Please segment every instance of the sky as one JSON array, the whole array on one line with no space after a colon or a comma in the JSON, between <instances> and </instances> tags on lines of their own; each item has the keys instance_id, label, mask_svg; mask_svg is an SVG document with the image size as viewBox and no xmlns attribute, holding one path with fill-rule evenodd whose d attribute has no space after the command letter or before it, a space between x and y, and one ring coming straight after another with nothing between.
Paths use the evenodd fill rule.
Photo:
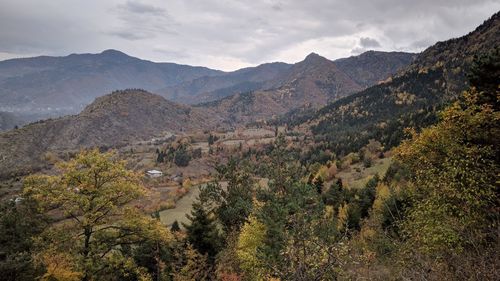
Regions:
<instances>
[{"instance_id":1,"label":"sky","mask_svg":"<svg viewBox=\"0 0 500 281\"><path fill-rule=\"evenodd\" d=\"M184 64L205 66L228 71L267 62L280 61L292 63L300 61L312 51L332 60L359 54L367 50L420 52L436 42L464 35L472 30L500 9L500 0L296 0L249 0L243 1L203 0L143 0L139 1L99 0L0 0L0 60L41 55L63 56L73 53L98 53L108 49L116 49L133 56L158 62L174 62Z\"/></svg>"}]
</instances>

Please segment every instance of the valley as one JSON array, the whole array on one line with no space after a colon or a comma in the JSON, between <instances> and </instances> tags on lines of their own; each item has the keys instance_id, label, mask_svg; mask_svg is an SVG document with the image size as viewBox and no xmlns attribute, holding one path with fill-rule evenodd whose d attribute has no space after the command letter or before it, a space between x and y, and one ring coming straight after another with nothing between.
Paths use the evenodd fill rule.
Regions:
<instances>
[{"instance_id":1,"label":"valley","mask_svg":"<svg viewBox=\"0 0 500 281\"><path fill-rule=\"evenodd\" d=\"M375 51L382 43L363 36L352 56L332 60L312 52L296 63L269 62L228 72L204 67L142 60L111 48L103 52L0 60L0 279L82 281L105 280L151 280L174 281L197 280L245 281L262 280L497 280L500 275L498 263L500 140L500 15L498 11L469 33L430 45L420 53ZM139 15L166 15L166 11L127 2Z\"/></svg>"}]
</instances>

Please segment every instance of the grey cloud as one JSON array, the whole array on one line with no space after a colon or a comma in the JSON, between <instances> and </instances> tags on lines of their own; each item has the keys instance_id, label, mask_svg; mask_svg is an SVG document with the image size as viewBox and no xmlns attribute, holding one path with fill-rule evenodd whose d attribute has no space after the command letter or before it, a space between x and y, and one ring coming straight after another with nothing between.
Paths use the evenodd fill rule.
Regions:
<instances>
[{"instance_id":1,"label":"grey cloud","mask_svg":"<svg viewBox=\"0 0 500 281\"><path fill-rule=\"evenodd\" d=\"M356 47L351 50L351 54L356 55L360 54L369 50L377 49L381 47L381 45L376 39L368 37L361 37L359 40L359 46Z\"/></svg>"},{"instance_id":2,"label":"grey cloud","mask_svg":"<svg viewBox=\"0 0 500 281\"><path fill-rule=\"evenodd\" d=\"M363 37L361 38L359 43L361 47L368 48L380 47L381 46L379 42L375 39L367 37Z\"/></svg>"},{"instance_id":3,"label":"grey cloud","mask_svg":"<svg viewBox=\"0 0 500 281\"><path fill-rule=\"evenodd\" d=\"M433 42L434 41L428 38L426 38L412 42L409 46L409 48L414 49L421 49L429 47Z\"/></svg>"},{"instance_id":4,"label":"grey cloud","mask_svg":"<svg viewBox=\"0 0 500 281\"><path fill-rule=\"evenodd\" d=\"M108 33L111 35L116 36L122 38L126 40L130 40L135 41L133 40L138 40L155 37L155 34L153 33L149 33L147 34L145 33L129 32L125 30L118 30L116 31L112 31Z\"/></svg>"},{"instance_id":5,"label":"grey cloud","mask_svg":"<svg viewBox=\"0 0 500 281\"><path fill-rule=\"evenodd\" d=\"M151 5L135 1L128 1L124 4L120 4L118 7L133 13L143 14L164 15L166 11L165 9Z\"/></svg>"}]
</instances>

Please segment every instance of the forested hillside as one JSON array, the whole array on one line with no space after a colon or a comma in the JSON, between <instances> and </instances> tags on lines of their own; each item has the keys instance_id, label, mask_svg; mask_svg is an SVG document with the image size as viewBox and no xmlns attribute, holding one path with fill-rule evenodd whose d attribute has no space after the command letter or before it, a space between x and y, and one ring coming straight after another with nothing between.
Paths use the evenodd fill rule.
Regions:
<instances>
[{"instance_id":1,"label":"forested hillside","mask_svg":"<svg viewBox=\"0 0 500 281\"><path fill-rule=\"evenodd\" d=\"M403 137L403 129L407 127L422 128L437 121L436 112L451 101L456 100L462 91L466 89L468 84L466 75L475 56L479 56L494 51L498 52L498 41L500 37L500 15L497 13L475 30L466 36L438 43L420 54L407 70L382 83L338 101L334 102L314 113L298 114L289 118L296 123L305 122L306 126L310 126L315 139L337 153L342 154L357 150L368 143L368 139L378 139L388 148L397 145Z\"/></svg>"}]
</instances>

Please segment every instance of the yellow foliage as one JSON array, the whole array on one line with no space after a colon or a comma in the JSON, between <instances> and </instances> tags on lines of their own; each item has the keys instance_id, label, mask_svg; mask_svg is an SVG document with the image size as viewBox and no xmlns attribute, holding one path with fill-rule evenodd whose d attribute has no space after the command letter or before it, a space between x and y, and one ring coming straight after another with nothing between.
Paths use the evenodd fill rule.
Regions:
<instances>
[{"instance_id":1,"label":"yellow foliage","mask_svg":"<svg viewBox=\"0 0 500 281\"><path fill-rule=\"evenodd\" d=\"M397 93L396 96L395 104L400 105L407 105L411 104L416 100L416 96L407 92L400 92L402 93Z\"/></svg>"},{"instance_id":2,"label":"yellow foliage","mask_svg":"<svg viewBox=\"0 0 500 281\"><path fill-rule=\"evenodd\" d=\"M188 190L192 187L192 183L190 179L188 178L184 180L182 184L183 187L187 190Z\"/></svg>"},{"instance_id":3,"label":"yellow foliage","mask_svg":"<svg viewBox=\"0 0 500 281\"><path fill-rule=\"evenodd\" d=\"M370 227L368 226L361 228L361 230L360 235L362 239L366 241L374 238L376 234L376 231Z\"/></svg>"},{"instance_id":4,"label":"yellow foliage","mask_svg":"<svg viewBox=\"0 0 500 281\"><path fill-rule=\"evenodd\" d=\"M185 252L186 263L182 267L174 269L173 278L174 281L181 281L204 280L209 280L208 275L209 270L207 264L207 255L201 255L197 250L192 247L189 243Z\"/></svg>"},{"instance_id":5,"label":"yellow foliage","mask_svg":"<svg viewBox=\"0 0 500 281\"><path fill-rule=\"evenodd\" d=\"M320 178L324 181L327 181L329 177L328 168L325 166L321 166L315 176L315 179Z\"/></svg>"},{"instance_id":6,"label":"yellow foliage","mask_svg":"<svg viewBox=\"0 0 500 281\"><path fill-rule=\"evenodd\" d=\"M261 261L258 259L257 254L258 247L261 246L264 240L266 232L265 225L258 221L255 217L251 216L248 221L243 225L238 239L236 253L242 268L252 280L263 280L263 273Z\"/></svg>"},{"instance_id":7,"label":"yellow foliage","mask_svg":"<svg viewBox=\"0 0 500 281\"><path fill-rule=\"evenodd\" d=\"M337 166L335 162L331 162L330 164L330 168L328 168L328 180L330 180L334 178L336 176L337 172Z\"/></svg>"},{"instance_id":8,"label":"yellow foliage","mask_svg":"<svg viewBox=\"0 0 500 281\"><path fill-rule=\"evenodd\" d=\"M388 186L387 185L383 183L379 183L377 186L375 199L373 205L373 212L374 214L378 214L382 212L383 210L386 199L391 195L391 193Z\"/></svg>"},{"instance_id":9,"label":"yellow foliage","mask_svg":"<svg viewBox=\"0 0 500 281\"><path fill-rule=\"evenodd\" d=\"M60 253L56 253L50 252L42 255L44 263L46 267L46 272L41 278L42 281L51 281L55 280L66 281L78 281L82 279L83 274L77 270L75 264L73 264L72 259L68 254Z\"/></svg>"},{"instance_id":10,"label":"yellow foliage","mask_svg":"<svg viewBox=\"0 0 500 281\"><path fill-rule=\"evenodd\" d=\"M338 214L338 228L339 230L344 229L347 223L348 215L348 204L343 204L339 207Z\"/></svg>"},{"instance_id":11,"label":"yellow foliage","mask_svg":"<svg viewBox=\"0 0 500 281\"><path fill-rule=\"evenodd\" d=\"M56 208L69 218L63 222L51 225L36 240L39 247L46 250L41 250L41 256L48 269L43 280L80 280L82 274L93 280L105 279L103 270L95 275L93 268L102 267L103 262L121 269L124 275L133 272L143 279L149 277L132 260L116 254L120 244L134 245L146 240L165 244L173 239L169 231L157 220L143 214L136 207L132 207L130 203L144 194L144 188L140 183L138 174L126 169L125 162L119 161L114 153L101 153L96 149L79 153L73 160L56 164L61 173L53 176L45 175L33 175L25 178L23 196L38 202L41 209L50 210ZM116 274L114 268L107 268ZM50 251L51 255L42 256Z\"/></svg>"},{"instance_id":12,"label":"yellow foliage","mask_svg":"<svg viewBox=\"0 0 500 281\"><path fill-rule=\"evenodd\" d=\"M324 218L327 219L333 219L334 214L334 210L333 206L329 205L326 205L325 207L325 211Z\"/></svg>"}]
</instances>

